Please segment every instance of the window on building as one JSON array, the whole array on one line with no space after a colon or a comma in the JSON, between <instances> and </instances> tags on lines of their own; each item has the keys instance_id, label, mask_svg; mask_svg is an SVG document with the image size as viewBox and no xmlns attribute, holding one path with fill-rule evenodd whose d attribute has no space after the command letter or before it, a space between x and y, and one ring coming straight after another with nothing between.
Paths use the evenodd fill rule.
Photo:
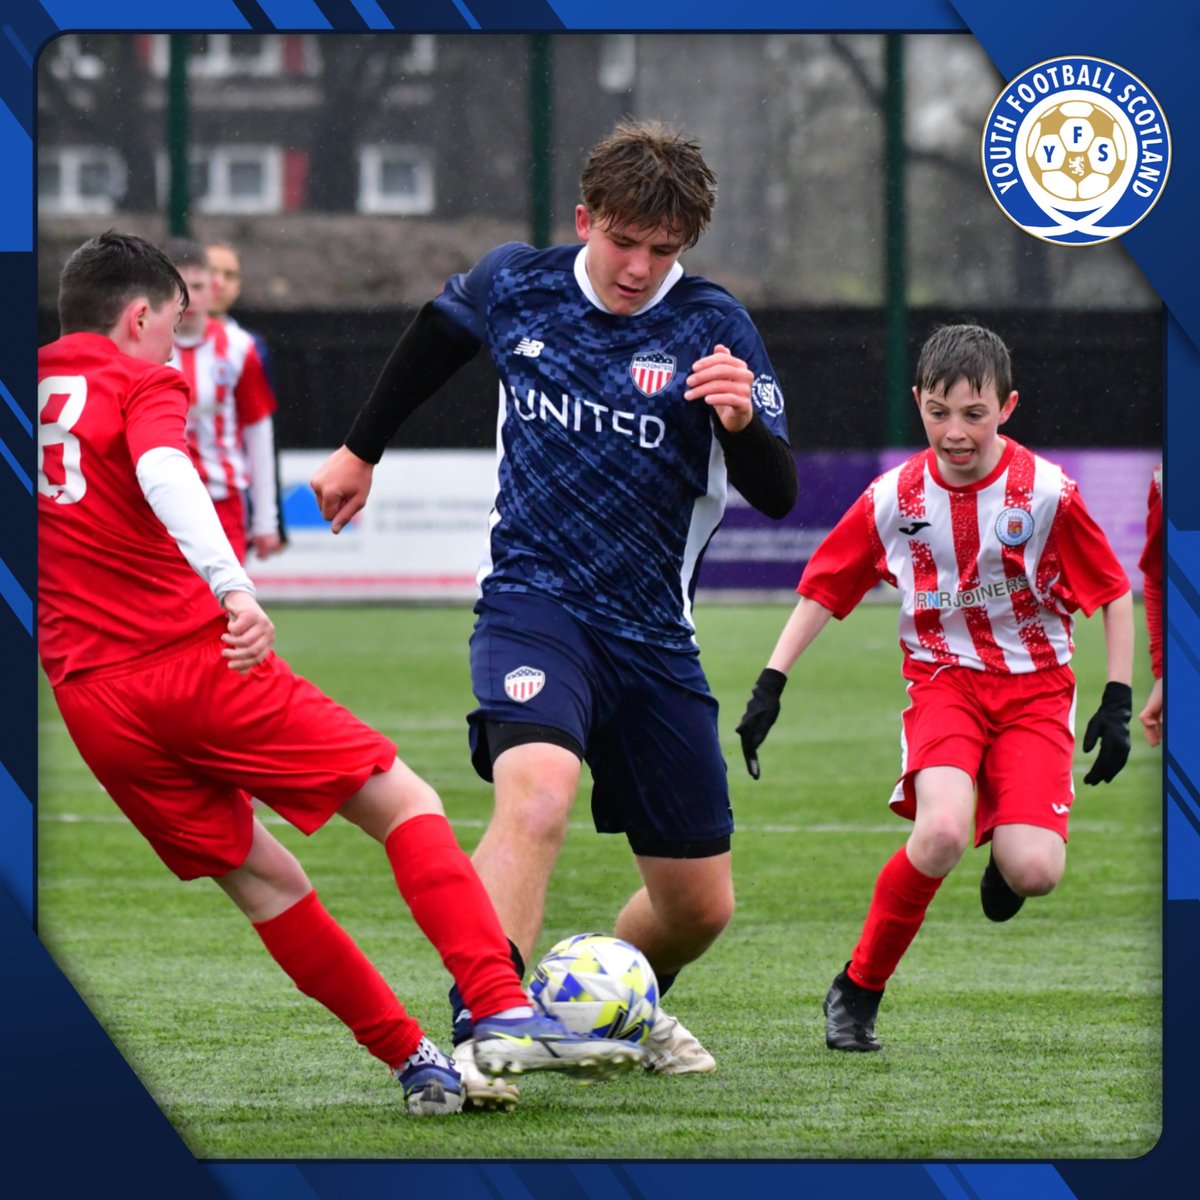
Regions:
<instances>
[{"instance_id":1,"label":"window on building","mask_svg":"<svg viewBox=\"0 0 1200 1200\"><path fill-rule=\"evenodd\" d=\"M70 215L106 214L112 212L125 193L127 180L124 162L117 150L104 147L42 147L38 155L38 208L40 213Z\"/></svg>"},{"instance_id":2,"label":"window on building","mask_svg":"<svg viewBox=\"0 0 1200 1200\"><path fill-rule=\"evenodd\" d=\"M419 215L433 212L435 198L434 169L431 155L422 147L397 145L363 147L360 153L360 180L358 206L359 212Z\"/></svg>"},{"instance_id":3,"label":"window on building","mask_svg":"<svg viewBox=\"0 0 1200 1200\"><path fill-rule=\"evenodd\" d=\"M95 35L68 34L56 40L48 54L50 71L59 79L80 79L89 81L98 79L105 73L105 64Z\"/></svg>"},{"instance_id":4,"label":"window on building","mask_svg":"<svg viewBox=\"0 0 1200 1200\"><path fill-rule=\"evenodd\" d=\"M218 145L209 147L193 147L190 154L189 185L191 200L198 212L250 214L280 212L283 207L283 150L277 146ZM158 162L159 201L165 204L168 187L168 165L165 155L161 155Z\"/></svg>"},{"instance_id":5,"label":"window on building","mask_svg":"<svg viewBox=\"0 0 1200 1200\"><path fill-rule=\"evenodd\" d=\"M195 33L188 35L188 71L196 77L224 78L234 76L276 76L282 74L284 65L283 36L274 34ZM169 35L154 35L150 65L157 76L165 76L168 68L169 52Z\"/></svg>"},{"instance_id":6,"label":"window on building","mask_svg":"<svg viewBox=\"0 0 1200 1200\"><path fill-rule=\"evenodd\" d=\"M631 34L614 34L601 36L599 50L598 81L602 89L609 93L627 92L633 88L636 77L636 36Z\"/></svg>"},{"instance_id":7,"label":"window on building","mask_svg":"<svg viewBox=\"0 0 1200 1200\"><path fill-rule=\"evenodd\" d=\"M406 40L407 44L401 51L401 67L404 72L416 74L430 74L436 69L436 36L431 34L413 34L398 40L402 45Z\"/></svg>"}]
</instances>

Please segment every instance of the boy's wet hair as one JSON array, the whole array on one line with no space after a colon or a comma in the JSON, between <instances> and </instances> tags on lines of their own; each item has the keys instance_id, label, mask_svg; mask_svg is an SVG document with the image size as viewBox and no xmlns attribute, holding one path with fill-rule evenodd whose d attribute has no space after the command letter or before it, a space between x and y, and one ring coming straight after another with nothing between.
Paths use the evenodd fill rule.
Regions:
<instances>
[{"instance_id":1,"label":"boy's wet hair","mask_svg":"<svg viewBox=\"0 0 1200 1200\"><path fill-rule=\"evenodd\" d=\"M716 199L716 177L703 158L698 141L660 122L639 122L627 119L619 123L611 134L593 148L581 175L581 200L593 219L607 225L628 225L653 230L665 225L680 234L684 249L694 246L709 224Z\"/></svg>"},{"instance_id":2,"label":"boy's wet hair","mask_svg":"<svg viewBox=\"0 0 1200 1200\"><path fill-rule=\"evenodd\" d=\"M60 273L58 304L60 333L89 332L107 334L116 324L126 306L135 298L143 295L156 311L163 304L188 293L180 273L161 249L141 238L109 230L87 241L71 254Z\"/></svg>"},{"instance_id":3,"label":"boy's wet hair","mask_svg":"<svg viewBox=\"0 0 1200 1200\"><path fill-rule=\"evenodd\" d=\"M915 382L918 393L946 394L961 379L965 379L975 392L981 392L988 383L993 383L1002 406L1012 392L1012 371L1009 350L1003 341L991 330L975 324L956 324L939 327L924 343L918 359Z\"/></svg>"}]
</instances>

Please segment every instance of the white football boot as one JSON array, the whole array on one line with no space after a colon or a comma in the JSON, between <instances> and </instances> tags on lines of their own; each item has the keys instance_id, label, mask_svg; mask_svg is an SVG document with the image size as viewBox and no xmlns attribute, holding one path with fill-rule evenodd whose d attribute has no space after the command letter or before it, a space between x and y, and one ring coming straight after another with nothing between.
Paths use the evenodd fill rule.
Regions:
<instances>
[{"instance_id":1,"label":"white football boot","mask_svg":"<svg viewBox=\"0 0 1200 1200\"><path fill-rule=\"evenodd\" d=\"M652 1028L646 1043L644 1064L646 1071L666 1075L713 1072L717 1066L715 1060L694 1035L677 1019L658 1007Z\"/></svg>"},{"instance_id":2,"label":"white football boot","mask_svg":"<svg viewBox=\"0 0 1200 1200\"><path fill-rule=\"evenodd\" d=\"M518 1104L519 1092L516 1086L500 1076L488 1078L475 1063L475 1044L473 1039L468 1039L455 1046L451 1057L451 1061L461 1077L464 1094L463 1108L467 1111L512 1111Z\"/></svg>"}]
</instances>

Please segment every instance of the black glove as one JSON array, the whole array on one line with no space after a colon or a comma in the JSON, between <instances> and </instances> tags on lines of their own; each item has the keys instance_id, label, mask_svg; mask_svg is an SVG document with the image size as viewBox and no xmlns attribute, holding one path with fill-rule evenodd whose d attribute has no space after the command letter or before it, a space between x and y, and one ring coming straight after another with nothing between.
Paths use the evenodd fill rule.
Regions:
<instances>
[{"instance_id":1,"label":"black glove","mask_svg":"<svg viewBox=\"0 0 1200 1200\"><path fill-rule=\"evenodd\" d=\"M1129 727L1132 714L1132 691L1129 685L1109 681L1106 685L1100 706L1087 725L1082 748L1088 754L1100 740L1100 751L1084 780L1089 785L1112 781L1124 766L1129 756L1131 743Z\"/></svg>"},{"instance_id":2,"label":"black glove","mask_svg":"<svg viewBox=\"0 0 1200 1200\"><path fill-rule=\"evenodd\" d=\"M752 778L757 779L761 776L757 751L780 714L780 697L787 681L787 676L781 672L768 667L763 670L755 684L745 711L735 730L740 736L747 769Z\"/></svg>"}]
</instances>

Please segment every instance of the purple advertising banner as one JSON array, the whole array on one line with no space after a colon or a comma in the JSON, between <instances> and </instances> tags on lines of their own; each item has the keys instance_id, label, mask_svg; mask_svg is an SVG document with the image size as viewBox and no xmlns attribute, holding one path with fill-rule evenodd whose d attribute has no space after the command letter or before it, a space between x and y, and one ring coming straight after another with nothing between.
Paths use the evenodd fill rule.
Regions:
<instances>
[{"instance_id":1,"label":"purple advertising banner","mask_svg":"<svg viewBox=\"0 0 1200 1200\"><path fill-rule=\"evenodd\" d=\"M913 454L912 448L877 451L829 451L796 454L801 496L791 515L775 522L756 512L731 488L724 523L710 543L698 582L703 588L737 590L794 590L804 566L815 548L862 491L876 477ZM1153 470L1162 457L1156 450L1109 449L1101 450L1054 450L1050 456L1077 482L1089 511L1104 531L1131 580L1135 594L1141 595L1142 580L1138 565L1145 533L1146 500Z\"/></svg>"}]
</instances>

